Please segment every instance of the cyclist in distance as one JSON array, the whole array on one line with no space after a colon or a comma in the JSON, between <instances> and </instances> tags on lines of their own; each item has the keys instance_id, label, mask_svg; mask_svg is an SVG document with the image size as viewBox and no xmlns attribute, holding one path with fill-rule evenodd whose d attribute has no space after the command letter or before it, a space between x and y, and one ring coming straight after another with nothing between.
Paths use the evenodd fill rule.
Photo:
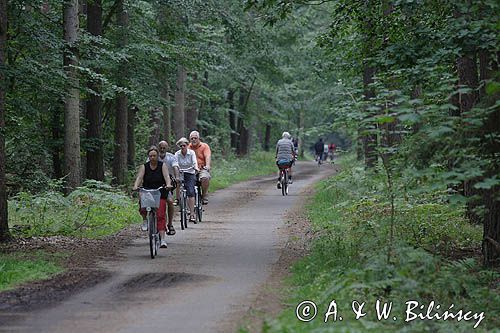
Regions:
<instances>
[{"instance_id":1,"label":"cyclist in distance","mask_svg":"<svg viewBox=\"0 0 500 333\"><path fill-rule=\"evenodd\" d=\"M157 227L160 233L161 243L160 247L164 248L168 246L165 239L166 223L165 218L166 206L166 202L168 195L168 190L172 188L171 179L170 180L168 169L166 164L158 160L159 154L159 149L155 146L151 146L147 152L149 161L140 166L138 172L133 188L133 190L138 190L141 186L146 189L156 189L163 186L165 187L160 190L161 195L159 207L157 211ZM146 210L141 208L140 213L143 218L143 224L141 228L143 231L147 231Z\"/></svg>"},{"instance_id":2,"label":"cyclist in distance","mask_svg":"<svg viewBox=\"0 0 500 333\"><path fill-rule=\"evenodd\" d=\"M314 147L315 151L315 159L318 160L318 159L322 160L322 157L324 149L324 143L322 138L318 138L320 139L315 143Z\"/></svg>"},{"instance_id":3,"label":"cyclist in distance","mask_svg":"<svg viewBox=\"0 0 500 333\"><path fill-rule=\"evenodd\" d=\"M195 201L195 194L196 174L199 170L197 162L196 155L194 151L188 148L188 140L184 137L183 137L177 141L177 144L181 149L176 152L175 155L178 161L180 171L183 170L184 183L187 194L188 200L188 204L190 215L189 221L194 223L196 222L194 209Z\"/></svg>"},{"instance_id":4,"label":"cyclist in distance","mask_svg":"<svg viewBox=\"0 0 500 333\"><path fill-rule=\"evenodd\" d=\"M169 146L166 141L160 141L158 145L159 149L159 160L167 165L168 171L171 179L175 181L178 184L180 180L179 167L178 161L174 154L167 152ZM167 209L168 213L167 230L167 235L175 235L176 232L174 227L173 227L174 207L173 195L170 191L167 197Z\"/></svg>"},{"instance_id":5,"label":"cyclist in distance","mask_svg":"<svg viewBox=\"0 0 500 333\"><path fill-rule=\"evenodd\" d=\"M289 184L292 184L292 166L294 162L295 158L295 153L294 146L289 133L287 132L283 132L282 139L278 140L276 147L276 165L284 165L289 164L289 171L288 176L289 180ZM278 179L277 188L280 189L281 187L280 178L280 174L278 170Z\"/></svg>"},{"instance_id":6,"label":"cyclist in distance","mask_svg":"<svg viewBox=\"0 0 500 333\"><path fill-rule=\"evenodd\" d=\"M190 142L188 148L194 151L196 155L198 166L200 170L199 174L199 178L201 182L202 192L202 204L204 205L208 204L208 192L209 184L211 177L210 171L211 169L211 150L208 144L200 141L200 135L198 131L192 131L189 136Z\"/></svg>"}]
</instances>

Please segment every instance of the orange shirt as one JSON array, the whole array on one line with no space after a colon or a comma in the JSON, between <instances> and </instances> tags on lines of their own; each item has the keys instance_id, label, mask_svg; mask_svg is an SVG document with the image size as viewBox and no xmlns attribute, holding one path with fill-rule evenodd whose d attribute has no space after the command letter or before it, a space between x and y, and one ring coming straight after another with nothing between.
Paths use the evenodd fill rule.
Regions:
<instances>
[{"instance_id":1,"label":"orange shirt","mask_svg":"<svg viewBox=\"0 0 500 333\"><path fill-rule=\"evenodd\" d=\"M210 148L207 143L201 142L200 142L196 148L190 143L188 147L189 149L194 150L196 155L198 166L200 169L206 166L206 159L211 156L211 152Z\"/></svg>"}]
</instances>

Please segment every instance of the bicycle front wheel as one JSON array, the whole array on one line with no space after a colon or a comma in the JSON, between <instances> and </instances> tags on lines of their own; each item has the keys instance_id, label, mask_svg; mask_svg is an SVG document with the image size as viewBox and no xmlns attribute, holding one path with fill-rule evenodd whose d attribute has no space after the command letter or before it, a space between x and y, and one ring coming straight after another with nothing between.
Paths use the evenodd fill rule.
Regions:
<instances>
[{"instance_id":1,"label":"bicycle front wheel","mask_svg":"<svg viewBox=\"0 0 500 333\"><path fill-rule=\"evenodd\" d=\"M187 222L187 213L188 209L187 204L187 196L185 190L182 194L182 198L181 199L182 203L181 218L181 222L183 226L183 230L185 227L186 229L188 225Z\"/></svg>"},{"instance_id":2,"label":"bicycle front wheel","mask_svg":"<svg viewBox=\"0 0 500 333\"><path fill-rule=\"evenodd\" d=\"M201 188L198 188L197 195L197 206L196 213L198 221L198 222L202 222L203 206L201 192Z\"/></svg>"},{"instance_id":3,"label":"bicycle front wheel","mask_svg":"<svg viewBox=\"0 0 500 333\"><path fill-rule=\"evenodd\" d=\"M152 259L154 259L157 253L157 236L156 215L154 211L152 211L147 213L148 227L149 241L150 255Z\"/></svg>"}]
</instances>

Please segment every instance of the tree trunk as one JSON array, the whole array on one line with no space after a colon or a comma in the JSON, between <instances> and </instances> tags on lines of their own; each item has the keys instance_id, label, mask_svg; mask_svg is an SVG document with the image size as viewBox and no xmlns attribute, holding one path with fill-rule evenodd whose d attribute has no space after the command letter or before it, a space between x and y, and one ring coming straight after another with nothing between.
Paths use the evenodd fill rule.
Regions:
<instances>
[{"instance_id":1,"label":"tree trunk","mask_svg":"<svg viewBox=\"0 0 500 333\"><path fill-rule=\"evenodd\" d=\"M157 146L160 140L161 130L160 126L161 122L161 119L163 114L161 109L159 108L152 108L151 111L150 115L151 123L151 129L149 141L149 145L155 145Z\"/></svg>"},{"instance_id":2,"label":"tree trunk","mask_svg":"<svg viewBox=\"0 0 500 333\"><path fill-rule=\"evenodd\" d=\"M86 117L88 122L86 135L89 143L89 147L86 152L87 162L87 178L102 181L104 180L104 157L102 137L102 110L101 85L96 81L89 81L88 86L89 90L94 91L89 97L87 104L87 108ZM102 26L102 0L87 0L87 28L90 34L94 36L102 36L103 31ZM98 73L100 72L98 68L93 69Z\"/></svg>"},{"instance_id":3,"label":"tree trunk","mask_svg":"<svg viewBox=\"0 0 500 333\"><path fill-rule=\"evenodd\" d=\"M130 168L135 168L135 126L136 122L135 118L138 111L138 108L135 106L133 106L128 109L127 118L128 116L127 127L127 163Z\"/></svg>"},{"instance_id":4,"label":"tree trunk","mask_svg":"<svg viewBox=\"0 0 500 333\"><path fill-rule=\"evenodd\" d=\"M197 79L197 75L195 72L192 77L191 91L188 94L188 103L186 113L186 127L189 132L195 130L197 130L198 108L198 104L195 93L194 92L194 87L196 84Z\"/></svg>"},{"instance_id":5,"label":"tree trunk","mask_svg":"<svg viewBox=\"0 0 500 333\"><path fill-rule=\"evenodd\" d=\"M64 157L64 170L66 177L66 187L67 191L71 191L81 184L80 132L79 91L79 81L77 69L78 63L78 52L77 47L79 24L78 9L79 11L78 0L69 0L64 3L64 13L63 17L64 29L64 39L66 43L64 54L64 71L67 78L66 87L66 93L64 106L65 116Z\"/></svg>"},{"instance_id":6,"label":"tree trunk","mask_svg":"<svg viewBox=\"0 0 500 333\"><path fill-rule=\"evenodd\" d=\"M484 230L483 245L482 249L483 253L484 264L487 266L500 265L500 252L498 246L500 242L500 185L489 189L484 190L482 196L482 203L485 207L485 214L483 218ZM483 142L484 150L484 155L488 156L492 156L500 151L500 147L497 140L491 140L491 137L500 133L500 110L497 109L490 114L484 126ZM486 177L492 177L498 174L498 164L490 167L486 174Z\"/></svg>"},{"instance_id":7,"label":"tree trunk","mask_svg":"<svg viewBox=\"0 0 500 333\"><path fill-rule=\"evenodd\" d=\"M3 74L3 71L0 70L0 242L8 241L11 237L8 226L8 210L5 168L6 163L5 146L5 114L6 110L5 106L6 84L6 79ZM0 68L4 68L5 64L5 59L7 39L7 0L0 0Z\"/></svg>"},{"instance_id":8,"label":"tree trunk","mask_svg":"<svg viewBox=\"0 0 500 333\"><path fill-rule=\"evenodd\" d=\"M175 96L175 105L173 117L173 127L175 135L176 140L186 135L185 132L185 89L186 73L185 69L182 65L178 65L177 78Z\"/></svg>"},{"instance_id":9,"label":"tree trunk","mask_svg":"<svg viewBox=\"0 0 500 333\"><path fill-rule=\"evenodd\" d=\"M271 126L270 124L266 124L265 130L264 145L263 147L265 151L269 151L270 149L270 144L271 130Z\"/></svg>"},{"instance_id":10,"label":"tree trunk","mask_svg":"<svg viewBox=\"0 0 500 333\"><path fill-rule=\"evenodd\" d=\"M473 56L465 55L459 57L457 61L458 83L459 87L464 87L472 89L472 91L465 93L458 93L459 103L459 110L462 117L466 117L466 113L471 110L478 100L478 94L476 90L478 86L478 72L476 60ZM474 211L478 204L478 199L468 199L466 214L470 221L477 224L481 223L481 217ZM465 196L470 198L478 194L478 191L473 188L478 179L470 179L463 182L464 194ZM463 123L467 123L465 119Z\"/></svg>"},{"instance_id":11,"label":"tree trunk","mask_svg":"<svg viewBox=\"0 0 500 333\"><path fill-rule=\"evenodd\" d=\"M127 125L128 117L128 98L126 94L122 92L119 92L116 98L115 113L115 144L113 166L113 184L125 184L126 180L127 162L127 154L128 150L127 143L127 137L128 129ZM119 47L123 48L127 45L128 41L127 31L129 22L128 14L124 6L124 0L119 0L117 10L117 22L120 27L119 36ZM122 87L127 85L128 70L127 65L124 61L120 66L121 81L119 82Z\"/></svg>"},{"instance_id":12,"label":"tree trunk","mask_svg":"<svg viewBox=\"0 0 500 333\"><path fill-rule=\"evenodd\" d=\"M377 146L377 135L375 132L376 128L372 121L367 119L362 129L362 133L363 148L365 160L365 168L371 168L375 167L377 160L377 154L376 150ZM365 100L370 101L375 95L373 90L369 85L374 82L375 69L369 65L365 65L363 76L364 92ZM368 111L366 111L367 115L366 118L371 118L372 114Z\"/></svg>"},{"instance_id":13,"label":"tree trunk","mask_svg":"<svg viewBox=\"0 0 500 333\"><path fill-rule=\"evenodd\" d=\"M61 147L60 143L62 138L62 133L60 114L60 110L54 109L56 110L52 110L51 126L52 142L52 154L53 174L53 178L58 179L62 179L63 175L61 156Z\"/></svg>"},{"instance_id":14,"label":"tree trunk","mask_svg":"<svg viewBox=\"0 0 500 333\"><path fill-rule=\"evenodd\" d=\"M228 92L227 98L228 102L229 110L228 114L229 118L228 117L230 132L230 142L231 148L236 149L237 147L237 142L238 138L237 137L236 118L235 113L236 113L234 101L234 96L235 90L231 88Z\"/></svg>"},{"instance_id":15,"label":"tree trunk","mask_svg":"<svg viewBox=\"0 0 500 333\"><path fill-rule=\"evenodd\" d=\"M170 143L171 141L172 130L171 121L171 117L172 119L170 104L171 100L170 95L170 89L168 81L165 80L164 85L164 87L162 91L162 97L164 100L165 105L164 105L162 109L163 115L163 131L162 129L163 140L164 140Z\"/></svg>"},{"instance_id":16,"label":"tree trunk","mask_svg":"<svg viewBox=\"0 0 500 333\"><path fill-rule=\"evenodd\" d=\"M486 80L490 79L491 77L490 64L489 66L490 60L490 55L488 51L483 49L479 51L479 77L481 85L480 94L483 97L486 93L485 87L486 85Z\"/></svg>"}]
</instances>

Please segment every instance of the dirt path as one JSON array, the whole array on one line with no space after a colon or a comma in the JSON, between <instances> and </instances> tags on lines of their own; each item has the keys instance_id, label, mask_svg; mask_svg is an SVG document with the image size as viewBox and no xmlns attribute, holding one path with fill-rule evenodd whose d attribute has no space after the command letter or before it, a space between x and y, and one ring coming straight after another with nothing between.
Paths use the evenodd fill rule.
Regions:
<instances>
[{"instance_id":1,"label":"dirt path","mask_svg":"<svg viewBox=\"0 0 500 333\"><path fill-rule=\"evenodd\" d=\"M333 168L325 165L319 168L312 162L299 162L295 168L296 175L288 197L282 197L275 186L274 177L263 177L239 184L212 194L204 216L204 222L197 225L190 224L188 230L183 231L177 228L177 235L169 238L169 249L161 249L158 258L150 260L145 237L139 238L120 252L120 260L99 262L99 269L108 273L108 278L99 283L49 307L30 312L20 312L14 309L0 310L0 331L45 332L151 332L159 329L169 332L232 332L236 331L248 309L262 293L262 286L270 277L288 241L288 232L280 232L288 215L302 203L311 184L321 178L333 173Z\"/></svg>"}]
</instances>

